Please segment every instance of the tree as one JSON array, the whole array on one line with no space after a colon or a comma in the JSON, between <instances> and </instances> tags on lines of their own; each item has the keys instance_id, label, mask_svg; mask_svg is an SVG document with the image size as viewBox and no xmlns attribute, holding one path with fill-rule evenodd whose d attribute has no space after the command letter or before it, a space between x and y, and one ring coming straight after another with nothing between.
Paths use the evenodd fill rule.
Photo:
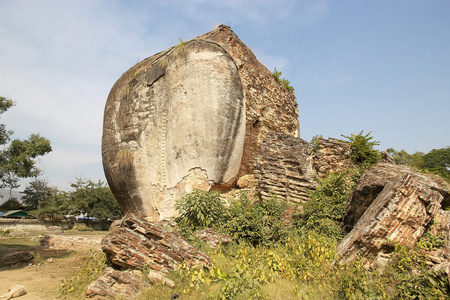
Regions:
<instances>
[{"instance_id":1,"label":"tree","mask_svg":"<svg viewBox=\"0 0 450 300\"><path fill-rule=\"evenodd\" d=\"M6 130L6 125L4 124L0 124L0 145L5 145L9 140L13 132L11 131ZM15 105L13 101L7 98L0 96L0 115L7 111L9 108Z\"/></svg>"},{"instance_id":2,"label":"tree","mask_svg":"<svg viewBox=\"0 0 450 300\"><path fill-rule=\"evenodd\" d=\"M31 134L27 140L14 139L11 143L3 152L4 161L1 167L21 178L37 177L41 172L36 166L36 159L40 156L42 156L52 151L50 141L38 134Z\"/></svg>"},{"instance_id":3,"label":"tree","mask_svg":"<svg viewBox=\"0 0 450 300\"><path fill-rule=\"evenodd\" d=\"M122 212L118 204L109 187L100 180L96 183L88 179L77 178L75 183L70 184L75 190L69 194L69 202L73 208L72 213L77 214L83 214L100 219L106 219L118 216L122 216Z\"/></svg>"},{"instance_id":4,"label":"tree","mask_svg":"<svg viewBox=\"0 0 450 300\"><path fill-rule=\"evenodd\" d=\"M448 181L450 181L450 147L444 148L431 150L429 153L425 154L421 152L416 152L412 155L408 154L405 150L397 151L392 148L386 150L394 159L398 164L406 165L412 167L416 168L420 170L427 171L441 176Z\"/></svg>"},{"instance_id":5,"label":"tree","mask_svg":"<svg viewBox=\"0 0 450 300\"><path fill-rule=\"evenodd\" d=\"M22 208L22 204L16 199L15 198L11 198L8 200L0 206L0 211L18 210Z\"/></svg>"},{"instance_id":6,"label":"tree","mask_svg":"<svg viewBox=\"0 0 450 300\"><path fill-rule=\"evenodd\" d=\"M424 161L423 159L424 153L420 152L416 152L412 155L408 153L404 150L397 151L393 148L389 148L385 151L392 156L397 164L404 165L417 168L422 169L424 165Z\"/></svg>"},{"instance_id":7,"label":"tree","mask_svg":"<svg viewBox=\"0 0 450 300\"><path fill-rule=\"evenodd\" d=\"M23 140L15 139L10 142L10 138L13 132L6 130L5 124L0 124L0 146L4 146L0 151L0 186L3 188L10 188L10 194L12 190L20 186L18 182L20 178L25 178L34 177L40 174L42 172L36 166L36 162L38 158L52 151L51 145L49 140L37 134L31 134L27 140ZM4 97L0 97L0 114L5 112L14 105L13 101Z\"/></svg>"},{"instance_id":8,"label":"tree","mask_svg":"<svg viewBox=\"0 0 450 300\"><path fill-rule=\"evenodd\" d=\"M59 216L63 216L67 214L70 210L70 206L68 200L68 192L60 191L56 188L50 188L50 194L43 198L41 200L39 205L38 216L42 218L46 216L53 218Z\"/></svg>"},{"instance_id":9,"label":"tree","mask_svg":"<svg viewBox=\"0 0 450 300\"><path fill-rule=\"evenodd\" d=\"M379 151L373 148L374 146L379 145L379 141L372 141L373 137L369 135L372 133L370 132L364 135L362 130L358 135L352 134L350 136L340 135L349 140L345 142L351 145L351 149L350 158L353 161L358 164L374 164L380 161L381 157Z\"/></svg>"},{"instance_id":10,"label":"tree","mask_svg":"<svg viewBox=\"0 0 450 300\"><path fill-rule=\"evenodd\" d=\"M49 198L55 190L48 186L48 182L45 180L36 178L35 180L30 182L23 192L25 194L22 198L22 202L26 205L26 210L39 210L41 206L41 202Z\"/></svg>"},{"instance_id":11,"label":"tree","mask_svg":"<svg viewBox=\"0 0 450 300\"><path fill-rule=\"evenodd\" d=\"M427 170L433 173L440 175L446 179L450 179L450 147L439 149L434 149L429 152L423 156L423 169Z\"/></svg>"}]
</instances>

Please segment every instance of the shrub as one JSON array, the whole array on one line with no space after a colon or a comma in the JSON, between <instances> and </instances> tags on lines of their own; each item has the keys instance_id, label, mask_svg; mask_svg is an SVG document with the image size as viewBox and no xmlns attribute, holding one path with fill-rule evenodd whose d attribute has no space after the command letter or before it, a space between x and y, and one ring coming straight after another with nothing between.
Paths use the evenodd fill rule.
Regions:
<instances>
[{"instance_id":1,"label":"shrub","mask_svg":"<svg viewBox=\"0 0 450 300\"><path fill-rule=\"evenodd\" d=\"M316 190L308 192L310 200L304 204L304 211L294 216L294 223L299 230L310 231L314 231L339 240L344 236L341 227L341 223L345 210L345 203L351 192L354 184L349 176L349 172L343 171L344 172L329 173L327 177L318 180L319 185Z\"/></svg>"},{"instance_id":2,"label":"shrub","mask_svg":"<svg viewBox=\"0 0 450 300\"><path fill-rule=\"evenodd\" d=\"M349 140L345 142L351 145L351 150L350 159L358 164L375 164L381 160L381 156L378 150L374 149L373 146L379 145L379 141L370 141L374 138L370 136L371 132L367 133L368 134L364 135L362 130L358 135L352 134L350 136L340 135Z\"/></svg>"},{"instance_id":3,"label":"shrub","mask_svg":"<svg viewBox=\"0 0 450 300\"><path fill-rule=\"evenodd\" d=\"M319 144L320 140L322 137L322 135L315 135L315 137L314 135L309 143L310 147L311 146L313 154L314 153L316 153L319 148Z\"/></svg>"},{"instance_id":4,"label":"shrub","mask_svg":"<svg viewBox=\"0 0 450 300\"><path fill-rule=\"evenodd\" d=\"M290 81L284 78L285 77L281 78L282 72L277 70L275 67L274 70L272 73L275 79L279 82L290 92L294 91L292 86L290 86Z\"/></svg>"},{"instance_id":5,"label":"shrub","mask_svg":"<svg viewBox=\"0 0 450 300\"><path fill-rule=\"evenodd\" d=\"M426 258L419 242L418 246L412 248L396 245L390 263L387 268L385 276L388 283L395 286L396 290L397 298L404 299L447 299L450 288L448 281L448 276L443 272L437 272L430 270L426 267Z\"/></svg>"},{"instance_id":6,"label":"shrub","mask_svg":"<svg viewBox=\"0 0 450 300\"><path fill-rule=\"evenodd\" d=\"M176 202L175 207L180 215L174 219L182 229L194 231L200 229L210 227L218 227L223 221L225 214L225 208L224 203L220 196L220 193L215 191L208 192L203 190L196 189Z\"/></svg>"},{"instance_id":7,"label":"shrub","mask_svg":"<svg viewBox=\"0 0 450 300\"><path fill-rule=\"evenodd\" d=\"M267 246L272 245L285 237L287 233L288 229L282 218L282 213L288 208L287 201L273 198L268 201L259 201L253 204L250 201L246 193L242 192L238 200L231 202L229 209L229 218L224 225L225 230L231 235L234 240L247 242L255 246L260 245Z\"/></svg>"}]
</instances>

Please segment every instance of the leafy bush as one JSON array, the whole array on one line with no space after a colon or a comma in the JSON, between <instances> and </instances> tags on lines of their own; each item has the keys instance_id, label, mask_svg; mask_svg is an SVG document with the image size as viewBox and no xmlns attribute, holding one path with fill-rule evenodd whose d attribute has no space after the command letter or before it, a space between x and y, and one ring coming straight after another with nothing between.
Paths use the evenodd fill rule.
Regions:
<instances>
[{"instance_id":1,"label":"leafy bush","mask_svg":"<svg viewBox=\"0 0 450 300\"><path fill-rule=\"evenodd\" d=\"M418 242L419 247L420 247L429 251L437 250L437 248L443 247L445 244L445 238L441 236L435 235L428 231L425 231Z\"/></svg>"},{"instance_id":2,"label":"leafy bush","mask_svg":"<svg viewBox=\"0 0 450 300\"><path fill-rule=\"evenodd\" d=\"M315 137L314 135L309 143L310 147L311 146L313 154L314 153L316 153L319 147L319 143L321 138L322 138L322 135L315 135Z\"/></svg>"},{"instance_id":3,"label":"leafy bush","mask_svg":"<svg viewBox=\"0 0 450 300\"><path fill-rule=\"evenodd\" d=\"M224 229L231 235L234 240L247 242L255 246L258 245L269 246L279 241L286 236L288 229L282 218L282 213L288 208L287 201L283 200L278 200L274 198L267 201L259 201L253 204L251 203L247 194L242 191L240 198L230 203L228 220L224 225Z\"/></svg>"},{"instance_id":4,"label":"leafy bush","mask_svg":"<svg viewBox=\"0 0 450 300\"><path fill-rule=\"evenodd\" d=\"M303 212L295 215L294 223L299 230L314 231L339 240L343 237L343 232L341 228L341 223L345 210L345 202L351 193L354 184L351 179L348 172L343 172L329 173L327 177L318 180L319 184L315 191L309 191L309 201L305 203Z\"/></svg>"},{"instance_id":5,"label":"leafy bush","mask_svg":"<svg viewBox=\"0 0 450 300\"><path fill-rule=\"evenodd\" d=\"M352 134L350 136L340 135L345 138L348 139L347 143L351 145L351 150L350 159L358 164L375 164L381 160L381 156L378 150L374 149L373 147L380 144L378 141L371 141L374 137L370 136L371 132L364 135L362 130L358 135Z\"/></svg>"},{"instance_id":6,"label":"leafy bush","mask_svg":"<svg viewBox=\"0 0 450 300\"><path fill-rule=\"evenodd\" d=\"M224 203L220 196L220 193L215 191L208 192L203 190L195 189L194 191L186 195L176 202L175 207L180 215L174 219L182 229L194 231L202 228L220 226L224 219L225 215L225 208Z\"/></svg>"},{"instance_id":7,"label":"leafy bush","mask_svg":"<svg viewBox=\"0 0 450 300\"><path fill-rule=\"evenodd\" d=\"M385 277L388 283L394 285L396 289L397 297L401 299L447 299L450 289L447 273L443 272L437 272L430 270L426 267L426 258L420 243L416 247L412 248L396 245L390 263L386 269Z\"/></svg>"}]
</instances>

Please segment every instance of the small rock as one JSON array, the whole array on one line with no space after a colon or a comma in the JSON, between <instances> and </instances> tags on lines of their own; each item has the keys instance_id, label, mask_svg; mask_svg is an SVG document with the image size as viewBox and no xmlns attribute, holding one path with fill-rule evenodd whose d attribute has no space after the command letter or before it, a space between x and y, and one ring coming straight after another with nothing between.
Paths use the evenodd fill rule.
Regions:
<instances>
[{"instance_id":1,"label":"small rock","mask_svg":"<svg viewBox=\"0 0 450 300\"><path fill-rule=\"evenodd\" d=\"M241 177L240 177L237 182L237 186L240 188L251 188L255 187L256 183L256 180L254 175L245 175Z\"/></svg>"},{"instance_id":2,"label":"small rock","mask_svg":"<svg viewBox=\"0 0 450 300\"><path fill-rule=\"evenodd\" d=\"M232 241L231 236L224 234L217 233L215 229L211 228L206 228L195 232L194 235L196 236L208 244L208 246L214 249L219 245L226 244Z\"/></svg>"},{"instance_id":3,"label":"small rock","mask_svg":"<svg viewBox=\"0 0 450 300\"><path fill-rule=\"evenodd\" d=\"M430 255L429 257L430 261L436 264L439 264L443 261L438 257Z\"/></svg>"},{"instance_id":4,"label":"small rock","mask_svg":"<svg viewBox=\"0 0 450 300\"><path fill-rule=\"evenodd\" d=\"M135 297L139 292L141 288L145 286L144 282L141 275L142 273L136 270L130 271L117 271L110 267L108 267L97 279L88 286L86 293L86 297L90 298L97 297L94 299L108 299L112 298L115 299L119 298L128 299Z\"/></svg>"},{"instance_id":5,"label":"small rock","mask_svg":"<svg viewBox=\"0 0 450 300\"><path fill-rule=\"evenodd\" d=\"M0 299L9 299L19 297L24 295L27 294L27 293L24 286L22 285L17 285L12 288L8 290L8 292L0 296Z\"/></svg>"},{"instance_id":6,"label":"small rock","mask_svg":"<svg viewBox=\"0 0 450 300\"><path fill-rule=\"evenodd\" d=\"M426 261L425 264L426 266L430 267L434 267L435 264L434 263L430 261Z\"/></svg>"},{"instance_id":7,"label":"small rock","mask_svg":"<svg viewBox=\"0 0 450 300\"><path fill-rule=\"evenodd\" d=\"M163 275L157 272L150 270L147 276L148 279L150 283L156 283L158 282L163 284L171 288L173 288L175 287L175 283L171 280L167 278Z\"/></svg>"}]
</instances>

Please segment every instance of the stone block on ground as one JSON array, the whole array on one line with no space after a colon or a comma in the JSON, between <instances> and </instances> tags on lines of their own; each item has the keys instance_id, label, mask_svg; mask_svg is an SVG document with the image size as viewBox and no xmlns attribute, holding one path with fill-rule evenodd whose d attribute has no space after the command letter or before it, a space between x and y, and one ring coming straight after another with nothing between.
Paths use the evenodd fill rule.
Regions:
<instances>
[{"instance_id":1,"label":"stone block on ground","mask_svg":"<svg viewBox=\"0 0 450 300\"><path fill-rule=\"evenodd\" d=\"M190 266L199 265L209 268L213 263L210 257L192 246L184 239L178 235L164 228L160 225L132 215L127 215L124 219L116 221L112 224L108 233L103 239L102 244L102 249L107 255L108 260L114 265L125 268L140 269L148 267L156 271L166 273L172 270L176 270L179 264L186 261Z\"/></svg>"},{"instance_id":2,"label":"stone block on ground","mask_svg":"<svg viewBox=\"0 0 450 300\"><path fill-rule=\"evenodd\" d=\"M320 137L317 142L316 148L313 155L314 165L314 169L321 178L325 177L328 172L337 172L342 171L350 167L352 164L350 157L351 150L351 146L347 143L331 138L325 139Z\"/></svg>"},{"instance_id":3,"label":"stone block on ground","mask_svg":"<svg viewBox=\"0 0 450 300\"><path fill-rule=\"evenodd\" d=\"M420 177L409 174L404 174L389 182L373 201L369 207L358 221L352 230L343 240L338 246L337 252L341 262L351 261L359 257L363 258L364 265L369 268L377 258L384 255L392 250L392 244L397 243L403 246L412 247L422 235L427 225L440 209L440 204L444 198L439 191L432 187ZM387 247L387 242L391 245Z\"/></svg>"},{"instance_id":4,"label":"stone block on ground","mask_svg":"<svg viewBox=\"0 0 450 300\"><path fill-rule=\"evenodd\" d=\"M354 191L347 201L346 204L346 208L343 220L344 228L345 232L350 232L354 226L375 199L385 187L389 183L393 181L398 177L408 174L417 178L423 184L432 189L439 191L443 197L441 205L450 201L450 188L447 183L437 176L429 175L422 175L408 167L389 163L382 162L375 165L363 173Z\"/></svg>"},{"instance_id":5,"label":"stone block on ground","mask_svg":"<svg viewBox=\"0 0 450 300\"><path fill-rule=\"evenodd\" d=\"M22 285L17 285L8 290L6 294L0 295L0 299L4 299L6 300L14 298L20 297L27 294L27 292L24 286Z\"/></svg>"},{"instance_id":6,"label":"stone block on ground","mask_svg":"<svg viewBox=\"0 0 450 300\"><path fill-rule=\"evenodd\" d=\"M175 287L175 283L171 280L167 278L162 274L151 270L150 269L147 275L147 279L148 279L150 283L159 283L167 286L171 288L173 288Z\"/></svg>"},{"instance_id":7,"label":"stone block on ground","mask_svg":"<svg viewBox=\"0 0 450 300\"><path fill-rule=\"evenodd\" d=\"M102 273L96 280L89 285L85 294L87 298L104 299L129 299L135 297L146 284L142 277L142 272L137 270L119 271L109 267L102 272Z\"/></svg>"},{"instance_id":8,"label":"stone block on ground","mask_svg":"<svg viewBox=\"0 0 450 300\"><path fill-rule=\"evenodd\" d=\"M31 261L34 257L33 253L29 251L19 251L0 256L0 266L8 266L13 265L19 263L23 263Z\"/></svg>"}]
</instances>

